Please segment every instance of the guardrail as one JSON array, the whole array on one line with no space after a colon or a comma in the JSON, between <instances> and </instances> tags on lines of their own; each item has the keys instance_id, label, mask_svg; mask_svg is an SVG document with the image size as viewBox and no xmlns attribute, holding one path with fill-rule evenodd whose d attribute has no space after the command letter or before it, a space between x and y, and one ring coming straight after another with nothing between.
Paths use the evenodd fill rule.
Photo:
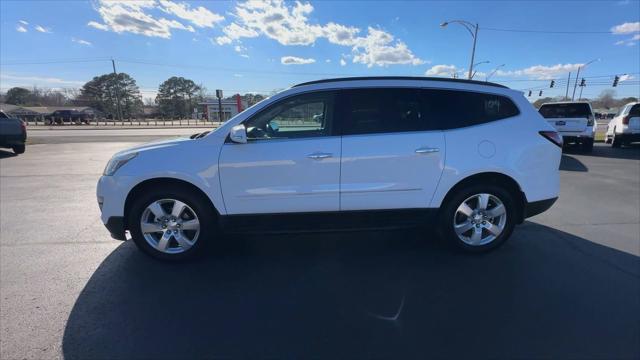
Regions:
<instances>
[{"instance_id":1,"label":"guardrail","mask_svg":"<svg viewBox=\"0 0 640 360\"><path fill-rule=\"evenodd\" d=\"M84 122L78 121L63 121L60 123L38 120L31 120L25 121L28 126L52 126L56 127L73 126L106 126L110 127L127 126L159 126L163 127L174 126L198 126L215 127L219 126L222 122L214 122L205 120L187 119L132 119L120 121L119 120L103 119L91 119Z\"/></svg>"}]
</instances>

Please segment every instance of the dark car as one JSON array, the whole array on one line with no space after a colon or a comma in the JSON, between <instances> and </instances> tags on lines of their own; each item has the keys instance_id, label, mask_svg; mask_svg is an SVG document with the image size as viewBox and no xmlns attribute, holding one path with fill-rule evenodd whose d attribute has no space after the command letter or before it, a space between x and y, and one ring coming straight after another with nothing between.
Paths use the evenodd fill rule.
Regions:
<instances>
[{"instance_id":1,"label":"dark car","mask_svg":"<svg viewBox=\"0 0 640 360\"><path fill-rule=\"evenodd\" d=\"M26 132L26 124L21 120L17 118L12 118L0 110L0 148L10 148L17 154L21 154L25 152Z\"/></svg>"},{"instance_id":2,"label":"dark car","mask_svg":"<svg viewBox=\"0 0 640 360\"><path fill-rule=\"evenodd\" d=\"M89 120L88 115L84 113L73 109L70 110L57 110L45 117L45 121L49 124L56 124L60 125L65 123L69 123L82 124L82 123L89 124Z\"/></svg>"}]
</instances>

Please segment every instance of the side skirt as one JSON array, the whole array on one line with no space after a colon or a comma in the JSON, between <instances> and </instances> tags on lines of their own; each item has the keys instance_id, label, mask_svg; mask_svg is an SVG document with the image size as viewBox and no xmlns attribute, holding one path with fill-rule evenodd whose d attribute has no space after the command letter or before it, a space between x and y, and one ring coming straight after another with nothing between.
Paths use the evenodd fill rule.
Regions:
<instances>
[{"instance_id":1,"label":"side skirt","mask_svg":"<svg viewBox=\"0 0 640 360\"><path fill-rule=\"evenodd\" d=\"M319 212L299 213L259 214L237 215L225 215L219 217L220 226L225 231L231 233L283 233L316 232L350 231L380 229L412 228L427 225L435 220L438 209L434 208L420 209L380 210L354 211Z\"/></svg>"}]
</instances>

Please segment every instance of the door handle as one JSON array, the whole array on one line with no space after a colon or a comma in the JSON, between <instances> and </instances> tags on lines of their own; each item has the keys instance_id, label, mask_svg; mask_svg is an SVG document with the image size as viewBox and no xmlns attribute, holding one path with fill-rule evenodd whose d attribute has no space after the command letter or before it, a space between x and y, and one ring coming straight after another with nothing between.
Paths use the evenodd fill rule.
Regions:
<instances>
[{"instance_id":1,"label":"door handle","mask_svg":"<svg viewBox=\"0 0 640 360\"><path fill-rule=\"evenodd\" d=\"M332 154L330 153L313 153L308 155L307 154L307 158L313 159L315 160L319 160L332 157Z\"/></svg>"},{"instance_id":2,"label":"door handle","mask_svg":"<svg viewBox=\"0 0 640 360\"><path fill-rule=\"evenodd\" d=\"M434 153L439 152L439 148L426 147L422 147L415 150L415 153L420 154Z\"/></svg>"}]
</instances>

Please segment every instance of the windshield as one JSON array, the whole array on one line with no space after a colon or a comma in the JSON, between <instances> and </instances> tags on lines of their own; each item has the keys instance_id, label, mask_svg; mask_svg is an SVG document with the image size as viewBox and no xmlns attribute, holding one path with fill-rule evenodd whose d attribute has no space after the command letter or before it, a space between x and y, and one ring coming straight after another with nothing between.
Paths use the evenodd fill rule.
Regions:
<instances>
[{"instance_id":1,"label":"windshield","mask_svg":"<svg viewBox=\"0 0 640 360\"><path fill-rule=\"evenodd\" d=\"M590 106L585 103L563 103L561 104L545 104L539 109L539 113L545 118L587 118L592 115Z\"/></svg>"}]
</instances>

